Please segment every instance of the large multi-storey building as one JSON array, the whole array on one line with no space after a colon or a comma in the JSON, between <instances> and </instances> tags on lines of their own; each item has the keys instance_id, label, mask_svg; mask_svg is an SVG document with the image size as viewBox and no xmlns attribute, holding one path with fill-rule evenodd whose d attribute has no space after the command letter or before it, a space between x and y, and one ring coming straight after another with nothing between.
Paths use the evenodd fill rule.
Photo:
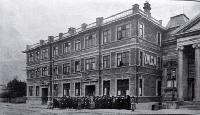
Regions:
<instances>
[{"instance_id":1,"label":"large multi-storey building","mask_svg":"<svg viewBox=\"0 0 200 115\"><path fill-rule=\"evenodd\" d=\"M181 99L188 98L193 99L194 95L193 93L198 90L199 86L192 76L187 83L187 78L182 76L188 75L195 76L193 72L194 68L193 58L198 59L199 57L199 49L195 49L195 57L193 49L191 53L190 51L192 42L184 42L185 39L188 39L187 35L194 35L185 31L195 19L185 26L182 26L190 20L183 14L172 17L171 18L166 28L162 26L162 21L154 19L151 15L151 9L150 4L146 2L143 7L144 11L140 9L138 4L133 5L131 9L119 13L106 18L100 17L96 18L96 22L89 24L83 23L80 28L76 29L72 27L68 29L68 33L61 33L57 36L49 36L47 40L40 40L40 43L33 45L27 45L27 49L23 52L27 54L27 97L29 102L40 103L46 99L40 97L46 97L51 95L51 83L52 85L54 97L71 96L101 96L105 95L112 96L125 96L123 95L137 96L138 102L149 102L160 101L162 96L164 100L177 99L177 95ZM196 76L199 76L199 72L200 62L197 60L196 67ZM186 53L191 54L192 59L184 63ZM183 54L183 48L178 47L179 51L175 49L179 46L186 46ZM187 85L188 91L188 96L186 96L187 93L183 91ZM185 70L184 64L188 64L189 69ZM194 91L194 84L197 84L195 86L196 90ZM178 39L185 36L187 38ZM200 93L195 93L197 97Z\"/></svg>"}]
</instances>

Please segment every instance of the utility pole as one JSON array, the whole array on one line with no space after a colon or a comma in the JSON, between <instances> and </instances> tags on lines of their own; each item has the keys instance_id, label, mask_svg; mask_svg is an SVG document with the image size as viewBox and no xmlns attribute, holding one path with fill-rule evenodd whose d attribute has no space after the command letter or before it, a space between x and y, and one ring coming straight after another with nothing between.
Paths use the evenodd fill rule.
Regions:
<instances>
[{"instance_id":1,"label":"utility pole","mask_svg":"<svg viewBox=\"0 0 200 115\"><path fill-rule=\"evenodd\" d=\"M53 39L53 36L49 36L49 49L50 49L49 55L50 59L49 58L50 64L49 68L50 70L49 82L50 90L50 96L48 102L49 100L48 104L48 108L53 109L53 65L52 62L53 64L52 58L53 54L52 56L53 51L52 53L53 49L52 51L53 47L52 49L52 40L50 40L51 39Z\"/></svg>"}]
</instances>

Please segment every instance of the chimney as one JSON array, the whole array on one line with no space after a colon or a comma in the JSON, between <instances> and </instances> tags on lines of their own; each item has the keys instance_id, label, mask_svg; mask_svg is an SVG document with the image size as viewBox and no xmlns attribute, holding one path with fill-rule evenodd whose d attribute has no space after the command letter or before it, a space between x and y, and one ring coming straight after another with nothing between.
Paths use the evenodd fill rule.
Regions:
<instances>
[{"instance_id":1,"label":"chimney","mask_svg":"<svg viewBox=\"0 0 200 115\"><path fill-rule=\"evenodd\" d=\"M158 20L160 24L161 26L162 24L162 20Z\"/></svg>"},{"instance_id":2,"label":"chimney","mask_svg":"<svg viewBox=\"0 0 200 115\"><path fill-rule=\"evenodd\" d=\"M144 7L143 8L145 13L150 17L151 15L150 11L151 9L151 4L148 4L150 3L146 1L144 4Z\"/></svg>"},{"instance_id":3,"label":"chimney","mask_svg":"<svg viewBox=\"0 0 200 115\"><path fill-rule=\"evenodd\" d=\"M48 42L50 43L54 42L54 36L48 36Z\"/></svg>"},{"instance_id":4,"label":"chimney","mask_svg":"<svg viewBox=\"0 0 200 115\"><path fill-rule=\"evenodd\" d=\"M44 44L44 40L40 40L40 45L43 45Z\"/></svg>"},{"instance_id":5,"label":"chimney","mask_svg":"<svg viewBox=\"0 0 200 115\"><path fill-rule=\"evenodd\" d=\"M103 17L97 17L96 20L96 26L99 26L103 24Z\"/></svg>"},{"instance_id":6,"label":"chimney","mask_svg":"<svg viewBox=\"0 0 200 115\"><path fill-rule=\"evenodd\" d=\"M132 11L133 13L137 13L139 10L139 5L138 4L134 4L133 6L132 4Z\"/></svg>"},{"instance_id":7,"label":"chimney","mask_svg":"<svg viewBox=\"0 0 200 115\"><path fill-rule=\"evenodd\" d=\"M63 35L63 33L59 33L59 39L62 39Z\"/></svg>"},{"instance_id":8,"label":"chimney","mask_svg":"<svg viewBox=\"0 0 200 115\"><path fill-rule=\"evenodd\" d=\"M29 50L30 46L31 45L26 45L26 49Z\"/></svg>"},{"instance_id":9,"label":"chimney","mask_svg":"<svg viewBox=\"0 0 200 115\"><path fill-rule=\"evenodd\" d=\"M69 29L68 27L68 32L70 35L75 34L76 30L74 27L70 27Z\"/></svg>"},{"instance_id":10,"label":"chimney","mask_svg":"<svg viewBox=\"0 0 200 115\"><path fill-rule=\"evenodd\" d=\"M82 23L81 26L81 30L85 30L87 28L87 24L86 23Z\"/></svg>"}]
</instances>

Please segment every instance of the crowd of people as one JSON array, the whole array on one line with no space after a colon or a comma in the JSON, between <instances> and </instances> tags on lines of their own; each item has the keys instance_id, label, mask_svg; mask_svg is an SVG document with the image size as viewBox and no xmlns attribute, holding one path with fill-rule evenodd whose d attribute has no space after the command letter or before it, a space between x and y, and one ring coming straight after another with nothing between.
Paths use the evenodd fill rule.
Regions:
<instances>
[{"instance_id":1,"label":"crowd of people","mask_svg":"<svg viewBox=\"0 0 200 115\"><path fill-rule=\"evenodd\" d=\"M134 97L127 96L119 97L100 96L92 97L94 96L89 96L87 97L63 97L54 99L54 107L59 108L66 109L64 108L79 109L131 109L131 104L134 103Z\"/></svg>"}]
</instances>

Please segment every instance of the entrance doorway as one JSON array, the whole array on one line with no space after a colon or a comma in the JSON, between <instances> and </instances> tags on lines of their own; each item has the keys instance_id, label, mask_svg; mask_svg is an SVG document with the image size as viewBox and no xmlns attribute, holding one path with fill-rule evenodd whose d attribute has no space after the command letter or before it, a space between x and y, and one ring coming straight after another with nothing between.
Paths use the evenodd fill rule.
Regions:
<instances>
[{"instance_id":1,"label":"entrance doorway","mask_svg":"<svg viewBox=\"0 0 200 115\"><path fill-rule=\"evenodd\" d=\"M42 88L42 104L47 104L48 98L48 88Z\"/></svg>"},{"instance_id":2,"label":"entrance doorway","mask_svg":"<svg viewBox=\"0 0 200 115\"><path fill-rule=\"evenodd\" d=\"M95 96L95 85L86 85L85 88L85 96Z\"/></svg>"},{"instance_id":3,"label":"entrance doorway","mask_svg":"<svg viewBox=\"0 0 200 115\"><path fill-rule=\"evenodd\" d=\"M191 77L188 81L188 99L189 101L193 101L194 97L194 92L195 94L194 87L194 79L192 78Z\"/></svg>"}]
</instances>

